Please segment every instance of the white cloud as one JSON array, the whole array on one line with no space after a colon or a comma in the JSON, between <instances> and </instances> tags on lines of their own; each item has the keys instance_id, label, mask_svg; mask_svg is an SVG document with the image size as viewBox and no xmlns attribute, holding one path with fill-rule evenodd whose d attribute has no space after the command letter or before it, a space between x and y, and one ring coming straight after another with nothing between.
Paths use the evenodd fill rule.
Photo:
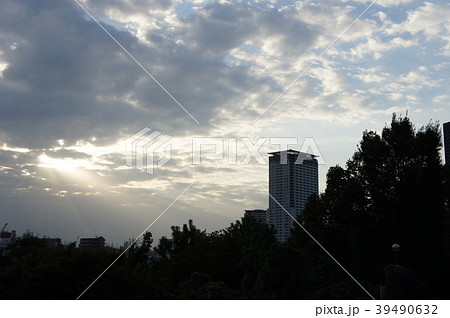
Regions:
<instances>
[{"instance_id":1,"label":"white cloud","mask_svg":"<svg viewBox=\"0 0 450 318\"><path fill-rule=\"evenodd\" d=\"M438 104L447 103L450 101L450 95L446 94L442 94L444 95L439 95L434 97L432 100L433 102Z\"/></svg>"},{"instance_id":2,"label":"white cloud","mask_svg":"<svg viewBox=\"0 0 450 318\"><path fill-rule=\"evenodd\" d=\"M386 81L390 75L388 73L384 72L382 68L380 67L374 67L370 68L366 68L368 69L360 68L358 69L359 73L355 74L354 77L366 83L382 83Z\"/></svg>"},{"instance_id":3,"label":"white cloud","mask_svg":"<svg viewBox=\"0 0 450 318\"><path fill-rule=\"evenodd\" d=\"M380 59L384 53L394 49L401 48L406 48L418 45L417 40L407 40L400 37L396 37L388 40L383 40L378 37L370 38L364 43L358 44L355 49L350 49L350 52L345 53L346 58L351 60L354 59L358 60L364 57L365 55L372 54L375 59Z\"/></svg>"},{"instance_id":4,"label":"white cloud","mask_svg":"<svg viewBox=\"0 0 450 318\"><path fill-rule=\"evenodd\" d=\"M401 23L393 25L390 29L386 30L386 34L397 34L407 32L413 35L422 32L429 37L436 37L441 33L450 22L450 4L436 4L429 2L425 2L423 6L413 11L409 11L408 14L407 20Z\"/></svg>"},{"instance_id":5,"label":"white cloud","mask_svg":"<svg viewBox=\"0 0 450 318\"><path fill-rule=\"evenodd\" d=\"M399 6L411 3L415 1L416 0L377 0L375 4L375 5L379 6L388 7L392 7ZM342 2L349 3L361 3L369 5L369 4L375 2L372 0L341 0Z\"/></svg>"}]
</instances>

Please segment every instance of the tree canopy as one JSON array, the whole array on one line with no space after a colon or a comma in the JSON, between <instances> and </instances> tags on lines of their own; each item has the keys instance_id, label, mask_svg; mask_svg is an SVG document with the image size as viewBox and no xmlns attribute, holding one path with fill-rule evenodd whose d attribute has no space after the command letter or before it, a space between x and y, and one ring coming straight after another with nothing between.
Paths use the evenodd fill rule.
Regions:
<instances>
[{"instance_id":1,"label":"tree canopy","mask_svg":"<svg viewBox=\"0 0 450 318\"><path fill-rule=\"evenodd\" d=\"M357 150L344 168L337 166L330 168L327 175L327 186L325 192L318 197L311 199L300 220L310 232L353 272L358 273L361 278L374 282L384 265L393 262L392 245L396 243L401 245L400 262L418 273L420 277L426 278L428 284L438 289L444 262L448 232L445 221L448 220L448 184L446 189L445 169L442 164L440 151L442 146L439 123L431 123L417 130L406 116L398 118L394 113L391 123L383 129L381 134L371 131L365 131ZM291 244L304 244L308 241L301 229L295 227Z\"/></svg>"}]
</instances>

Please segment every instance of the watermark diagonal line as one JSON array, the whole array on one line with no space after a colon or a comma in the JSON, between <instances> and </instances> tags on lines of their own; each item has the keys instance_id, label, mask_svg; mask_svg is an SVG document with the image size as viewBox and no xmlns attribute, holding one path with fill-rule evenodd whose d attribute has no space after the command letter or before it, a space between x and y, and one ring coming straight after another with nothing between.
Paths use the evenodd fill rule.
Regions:
<instances>
[{"instance_id":1,"label":"watermark diagonal line","mask_svg":"<svg viewBox=\"0 0 450 318\"><path fill-rule=\"evenodd\" d=\"M151 74L126 48L109 32L104 28L101 24L83 5L77 0L73 0L99 27L105 32L106 32L109 37L134 61L150 78L154 80L159 87L169 96L170 96L173 101L190 117L199 125L199 123L193 116L164 86L153 76Z\"/></svg>"},{"instance_id":2,"label":"watermark diagonal line","mask_svg":"<svg viewBox=\"0 0 450 318\"><path fill-rule=\"evenodd\" d=\"M265 112L274 104L293 86L311 67L314 64L336 43L360 18L360 17L364 15L367 10L375 4L378 0L374 0L349 26L333 41L329 45L312 63L310 63L306 69L288 86L287 86L281 94L274 100L271 103L250 125L254 125Z\"/></svg>"},{"instance_id":3,"label":"watermark diagonal line","mask_svg":"<svg viewBox=\"0 0 450 318\"><path fill-rule=\"evenodd\" d=\"M273 201L279 206L293 219L295 223L299 225L306 234L325 252L343 271L372 299L375 300L375 299L351 274L339 263L323 245L311 234L297 221L295 217L294 217L275 199L256 179L249 175L258 186L260 186L262 190L266 192Z\"/></svg>"},{"instance_id":4,"label":"watermark diagonal line","mask_svg":"<svg viewBox=\"0 0 450 318\"><path fill-rule=\"evenodd\" d=\"M76 299L77 300L78 300L97 282L115 263L131 248L144 233L148 231L153 224L175 203L188 189L192 187L192 185L200 178L197 178L174 199L164 211L137 237L132 242L112 263L91 283Z\"/></svg>"}]
</instances>

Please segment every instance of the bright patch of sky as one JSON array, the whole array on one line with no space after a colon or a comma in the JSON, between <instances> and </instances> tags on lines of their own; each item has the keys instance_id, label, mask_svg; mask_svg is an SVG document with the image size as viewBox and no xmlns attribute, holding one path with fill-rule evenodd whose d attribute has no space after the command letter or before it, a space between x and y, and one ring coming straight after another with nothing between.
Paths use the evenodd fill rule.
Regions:
<instances>
[{"instance_id":1,"label":"bright patch of sky","mask_svg":"<svg viewBox=\"0 0 450 318\"><path fill-rule=\"evenodd\" d=\"M179 19L193 15L195 13L193 9L193 8L195 5L194 3L188 2L183 2L179 3L176 3L175 6L175 11Z\"/></svg>"}]
</instances>

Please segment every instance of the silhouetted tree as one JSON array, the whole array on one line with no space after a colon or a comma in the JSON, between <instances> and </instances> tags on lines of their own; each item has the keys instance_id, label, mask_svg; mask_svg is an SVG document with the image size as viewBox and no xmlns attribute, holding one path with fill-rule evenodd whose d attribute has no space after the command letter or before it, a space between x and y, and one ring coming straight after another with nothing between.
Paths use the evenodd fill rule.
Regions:
<instances>
[{"instance_id":1,"label":"silhouetted tree","mask_svg":"<svg viewBox=\"0 0 450 318\"><path fill-rule=\"evenodd\" d=\"M147 231L142 236L142 238L131 245L127 252L127 258L131 266L148 266L150 259L153 240L151 232ZM132 242L135 240L129 240Z\"/></svg>"},{"instance_id":2,"label":"silhouetted tree","mask_svg":"<svg viewBox=\"0 0 450 318\"><path fill-rule=\"evenodd\" d=\"M360 278L370 280L375 291L375 278L381 276L383 267L392 261L391 245L398 242L402 247L401 262L428 279L428 283L436 281L436 270L442 262L444 247L446 196L444 185L444 172L440 157L441 139L439 125L431 123L417 131L408 118L397 118L394 113L390 126L383 129L381 135L371 131L365 131L357 150L345 169L338 166L331 168L327 175L327 189L318 199L311 199L299 221L353 273L358 273ZM297 246L305 246L310 250L314 249L312 241L298 228L294 228L291 243Z\"/></svg>"}]
</instances>

